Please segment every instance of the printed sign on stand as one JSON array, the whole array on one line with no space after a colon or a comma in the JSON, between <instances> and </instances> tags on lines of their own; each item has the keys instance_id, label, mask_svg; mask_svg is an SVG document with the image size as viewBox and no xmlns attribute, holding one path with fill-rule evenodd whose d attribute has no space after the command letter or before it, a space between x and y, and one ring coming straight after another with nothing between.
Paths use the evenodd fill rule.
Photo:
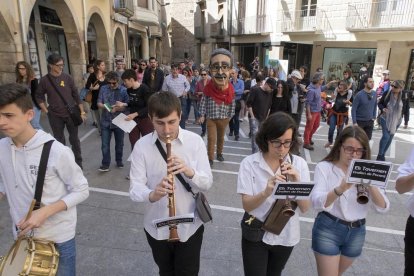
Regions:
<instances>
[{"instance_id":1,"label":"printed sign on stand","mask_svg":"<svg viewBox=\"0 0 414 276\"><path fill-rule=\"evenodd\" d=\"M285 199L287 195L289 198L302 199L307 199L312 191L314 184L313 182L279 182L281 183L277 183L277 186L274 194L276 198L281 199Z\"/></svg>"}]
</instances>

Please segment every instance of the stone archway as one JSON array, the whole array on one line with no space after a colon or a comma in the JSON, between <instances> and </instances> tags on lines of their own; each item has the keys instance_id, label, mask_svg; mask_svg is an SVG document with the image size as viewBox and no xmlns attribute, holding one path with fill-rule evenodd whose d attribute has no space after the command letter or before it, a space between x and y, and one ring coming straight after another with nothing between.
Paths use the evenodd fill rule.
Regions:
<instances>
[{"instance_id":1,"label":"stone archway","mask_svg":"<svg viewBox=\"0 0 414 276\"><path fill-rule=\"evenodd\" d=\"M118 56L118 55L126 57L125 48L125 42L123 34L120 28L117 28L115 32L114 39L114 54Z\"/></svg>"},{"instance_id":2,"label":"stone archway","mask_svg":"<svg viewBox=\"0 0 414 276\"><path fill-rule=\"evenodd\" d=\"M15 42L8 26L2 14L0 12L0 60L3 62L0 62L0 84L8 83L10 82L15 82L14 65L18 61L16 54L17 51Z\"/></svg>"},{"instance_id":3,"label":"stone archway","mask_svg":"<svg viewBox=\"0 0 414 276\"><path fill-rule=\"evenodd\" d=\"M109 46L107 36L107 32L104 25L102 18L99 14L95 12L90 16L90 20L89 21L88 26L93 25L94 30L96 35L96 57L94 58L106 61L109 59ZM91 57L88 58L91 59Z\"/></svg>"}]
</instances>

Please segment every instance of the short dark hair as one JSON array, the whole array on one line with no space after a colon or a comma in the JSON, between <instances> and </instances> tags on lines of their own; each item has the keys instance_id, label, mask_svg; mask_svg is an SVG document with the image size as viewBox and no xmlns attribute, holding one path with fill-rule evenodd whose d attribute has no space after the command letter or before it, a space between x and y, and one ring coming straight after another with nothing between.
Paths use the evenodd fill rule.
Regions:
<instances>
[{"instance_id":1,"label":"short dark hair","mask_svg":"<svg viewBox=\"0 0 414 276\"><path fill-rule=\"evenodd\" d=\"M131 69L126 69L121 76L121 78L122 80L131 79L131 78L135 80L136 82L137 80L137 75L135 70Z\"/></svg>"},{"instance_id":2,"label":"short dark hair","mask_svg":"<svg viewBox=\"0 0 414 276\"><path fill-rule=\"evenodd\" d=\"M157 61L158 60L154 57L150 57L149 60L149 61L153 60Z\"/></svg>"},{"instance_id":3,"label":"short dark hair","mask_svg":"<svg viewBox=\"0 0 414 276\"><path fill-rule=\"evenodd\" d=\"M164 118L168 116L175 111L176 111L179 117L181 114L181 104L177 96L170 92L156 92L149 98L148 103L148 113L151 118L155 116L159 118Z\"/></svg>"},{"instance_id":4,"label":"short dark hair","mask_svg":"<svg viewBox=\"0 0 414 276\"><path fill-rule=\"evenodd\" d=\"M368 82L368 80L373 77L367 76L363 78L363 84L369 83Z\"/></svg>"},{"instance_id":5,"label":"short dark hair","mask_svg":"<svg viewBox=\"0 0 414 276\"><path fill-rule=\"evenodd\" d=\"M62 61L63 61L63 57L58 54L54 53L50 55L49 55L47 59L47 63L51 65L55 65L57 62Z\"/></svg>"},{"instance_id":6,"label":"short dark hair","mask_svg":"<svg viewBox=\"0 0 414 276\"><path fill-rule=\"evenodd\" d=\"M256 143L258 147L262 153L267 153L269 149L268 148L268 141L276 139L282 136L288 129L292 129L292 144L290 148L290 152L297 152L298 146L299 146L298 141L297 126L295 120L288 114L284 112L280 111L281 112L276 112L268 117L263 123L260 128L255 138Z\"/></svg>"},{"instance_id":7,"label":"short dark hair","mask_svg":"<svg viewBox=\"0 0 414 276\"><path fill-rule=\"evenodd\" d=\"M24 113L33 108L33 104L31 96L29 90L25 85L14 83L7 83L9 84L0 85L0 107L3 107L9 104L16 104Z\"/></svg>"},{"instance_id":8,"label":"short dark hair","mask_svg":"<svg viewBox=\"0 0 414 276\"><path fill-rule=\"evenodd\" d=\"M178 65L174 63L173 64L172 63L170 67L171 69L178 68Z\"/></svg>"},{"instance_id":9,"label":"short dark hair","mask_svg":"<svg viewBox=\"0 0 414 276\"><path fill-rule=\"evenodd\" d=\"M332 162L340 160L340 151L343 144L348 138L354 138L360 142L365 151L361 158L362 159L371 160L371 154L368 136L366 134L364 130L358 126L350 125L342 130L336 139L334 144L329 154L321 161L328 161Z\"/></svg>"},{"instance_id":10,"label":"short dark hair","mask_svg":"<svg viewBox=\"0 0 414 276\"><path fill-rule=\"evenodd\" d=\"M105 80L109 81L110 80L114 80L119 81L119 77L117 73L115 71L112 71L108 72L105 76Z\"/></svg>"}]
</instances>

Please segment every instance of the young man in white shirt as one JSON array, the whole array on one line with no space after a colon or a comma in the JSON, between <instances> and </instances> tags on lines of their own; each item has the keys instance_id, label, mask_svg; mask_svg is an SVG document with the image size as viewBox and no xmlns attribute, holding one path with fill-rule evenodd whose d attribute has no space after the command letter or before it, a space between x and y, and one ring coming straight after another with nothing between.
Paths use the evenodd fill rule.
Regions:
<instances>
[{"instance_id":1,"label":"young man in white shirt","mask_svg":"<svg viewBox=\"0 0 414 276\"><path fill-rule=\"evenodd\" d=\"M0 151L3 155L0 159L0 198L7 194L13 225L14 238L20 237L32 232L34 237L55 242L56 249L60 254L57 275L63 275L76 276L76 254L75 235L77 215L76 210L76 205L85 200L89 194L87 181L82 172L81 168L76 164L74 156L70 149L57 141L49 134L41 130L35 130L30 123L34 115L33 106L30 95L26 87L16 84L0 85L0 131L7 137L0 140ZM33 211L30 218L25 218L34 196L39 168L40 158L44 144L53 139L49 156L41 200L41 208Z\"/></svg>"},{"instance_id":2,"label":"young man in white shirt","mask_svg":"<svg viewBox=\"0 0 414 276\"><path fill-rule=\"evenodd\" d=\"M181 174L192 189L194 193L208 190L212 185L213 179L207 156L205 144L200 136L192 132L180 128L181 106L179 99L170 92L157 92L148 100L148 113L154 126L155 131L141 138L135 145L131 156L130 187L130 196L133 201L146 203L146 211L144 217L144 227L148 242L152 250L154 260L158 266L160 275L197 275L199 270L200 253L204 229L203 223L195 212L195 201L192 195L175 176L174 189L168 179L167 174ZM168 194L174 191L176 216L182 216L193 218L193 222L177 224L179 242L169 242L169 226L156 226L156 221L169 219ZM156 143L158 139L165 152L167 136L171 138L171 148L172 154L168 161L168 172L166 162L158 149Z\"/></svg>"}]
</instances>

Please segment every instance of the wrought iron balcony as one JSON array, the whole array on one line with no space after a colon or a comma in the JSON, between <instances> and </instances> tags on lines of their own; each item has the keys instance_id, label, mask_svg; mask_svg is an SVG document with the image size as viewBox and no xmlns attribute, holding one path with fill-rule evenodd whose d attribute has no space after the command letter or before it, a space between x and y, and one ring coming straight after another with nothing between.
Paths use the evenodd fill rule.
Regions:
<instances>
[{"instance_id":1,"label":"wrought iron balcony","mask_svg":"<svg viewBox=\"0 0 414 276\"><path fill-rule=\"evenodd\" d=\"M234 20L232 20L231 26L232 30L231 35L239 35L262 34L267 34L273 31L272 21L270 15L260 15L258 16L251 16Z\"/></svg>"},{"instance_id":2,"label":"wrought iron balcony","mask_svg":"<svg viewBox=\"0 0 414 276\"><path fill-rule=\"evenodd\" d=\"M311 33L320 34L324 35L327 39L333 39L336 37L334 33L330 24L329 19L324 10L317 8L316 9L306 10L297 10L292 14L288 12L282 12L282 32L289 33Z\"/></svg>"},{"instance_id":3,"label":"wrought iron balcony","mask_svg":"<svg viewBox=\"0 0 414 276\"><path fill-rule=\"evenodd\" d=\"M348 4L347 23L347 30L352 31L372 31L376 29L380 30L389 29L407 29L411 30L414 29L414 1L410 0L385 0L366 3Z\"/></svg>"},{"instance_id":4,"label":"wrought iron balcony","mask_svg":"<svg viewBox=\"0 0 414 276\"><path fill-rule=\"evenodd\" d=\"M128 18L132 17L134 14L134 7L133 0L114 0L114 11Z\"/></svg>"}]
</instances>

